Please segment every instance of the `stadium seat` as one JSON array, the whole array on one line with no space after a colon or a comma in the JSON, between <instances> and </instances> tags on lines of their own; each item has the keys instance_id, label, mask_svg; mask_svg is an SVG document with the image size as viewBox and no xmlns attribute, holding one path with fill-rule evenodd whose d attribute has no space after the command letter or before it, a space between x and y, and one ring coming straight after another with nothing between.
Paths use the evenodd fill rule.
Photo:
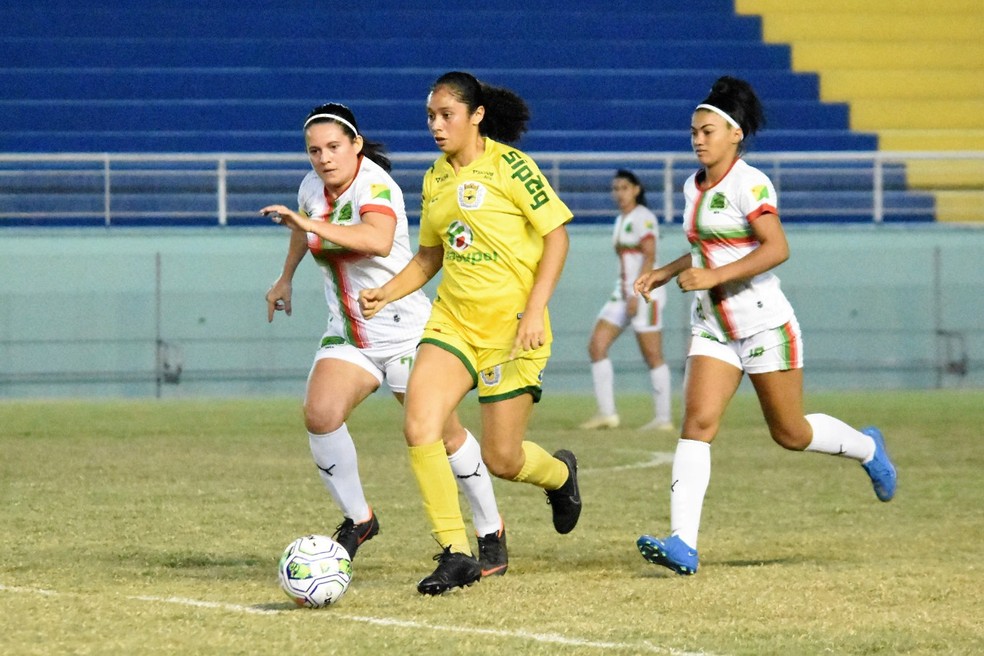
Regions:
<instances>
[{"instance_id":1,"label":"stadium seat","mask_svg":"<svg viewBox=\"0 0 984 656\"><path fill-rule=\"evenodd\" d=\"M51 0L43 5L7 6L0 10L0 98L5 110L0 152L216 153L297 152L302 148L299 124L311 107L330 99L352 106L367 137L383 141L392 152L432 152L433 143L426 131L423 104L430 82L446 68L434 64L446 60L495 84L513 88L530 103L531 129L520 145L530 152L688 152L687 124L693 107L720 74L735 74L752 81L767 108L767 129L750 144L755 151L872 151L879 147L879 136L857 123L857 111L844 100L821 99L821 78L800 66L794 71L791 47L776 39L763 40L763 20L740 2L737 14L731 0L660 3L659 8L613 10L602 0L546 0L533 4L510 0L477 9L463 7L459 18L422 0L325 10L325 36L302 28L312 24L311 8L253 0L216 0L205 5L187 0L150 0L127 7L101 0L82 5L68 0ZM784 172L786 190L807 192L829 184L870 194L871 170L853 176ZM60 198L44 202L55 208L87 193L97 207L103 202L97 175L79 175L56 181L19 181L22 185L52 184ZM185 189L164 183L158 191L165 212L182 217L210 203L213 190ZM154 215L144 202L127 196L114 179L114 208L137 218ZM447 34L448 23L481 25L484 32L501 35L491 49L484 33ZM885 186L904 194L905 172L896 166ZM230 188L229 204L234 214L252 200ZM920 221L934 211L919 197ZM290 39L271 39L267 34L291 34Z\"/></svg>"},{"instance_id":2,"label":"stadium seat","mask_svg":"<svg viewBox=\"0 0 984 656\"><path fill-rule=\"evenodd\" d=\"M847 0L827 0L820 11L816 3L805 0L735 0L740 15L761 15L766 42L791 44L793 69L819 72L822 100L850 103L851 129L877 133L881 149L892 151L984 151L984 4L978 0L954 0L944 3L928 3L917 0L870 0L861 4ZM955 159L931 162L910 158L906 163L912 188L932 190L936 199L938 221L984 221L980 208L984 203L984 163L979 158Z\"/></svg>"}]
</instances>

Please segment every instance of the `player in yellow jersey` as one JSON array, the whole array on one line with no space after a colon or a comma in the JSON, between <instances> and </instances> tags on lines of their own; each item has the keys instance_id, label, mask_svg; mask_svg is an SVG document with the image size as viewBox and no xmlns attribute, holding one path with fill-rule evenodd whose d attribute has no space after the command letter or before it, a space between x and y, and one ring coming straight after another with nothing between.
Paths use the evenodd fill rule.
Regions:
<instances>
[{"instance_id":1,"label":"player in yellow jersey","mask_svg":"<svg viewBox=\"0 0 984 656\"><path fill-rule=\"evenodd\" d=\"M482 415L482 456L489 470L500 478L532 484L546 490L556 531L566 534L575 528L581 509L576 457L567 449L551 454L524 438L532 407L540 399L542 379L552 339L547 305L563 269L569 244L566 223L573 217L528 155L509 145L524 133L529 115L525 102L512 91L483 84L469 73L453 72L441 76L432 86L427 103L428 126L442 154L424 177L419 250L409 264L383 287L362 290L359 301L365 318L376 316L383 307L422 287L443 268L442 278L408 384L404 428L412 465L436 539L442 547L436 570L417 584L419 593L438 594L479 581L483 570L470 551L452 474L441 441L441 427L467 393L477 387Z\"/></svg>"}]
</instances>

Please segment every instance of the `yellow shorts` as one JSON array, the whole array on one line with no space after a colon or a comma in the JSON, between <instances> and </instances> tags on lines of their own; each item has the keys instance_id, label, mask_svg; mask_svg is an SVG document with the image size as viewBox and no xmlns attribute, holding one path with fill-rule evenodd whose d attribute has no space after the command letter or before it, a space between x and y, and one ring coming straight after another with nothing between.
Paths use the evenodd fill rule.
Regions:
<instances>
[{"instance_id":1,"label":"yellow shorts","mask_svg":"<svg viewBox=\"0 0 984 656\"><path fill-rule=\"evenodd\" d=\"M429 323L425 329L420 343L432 344L456 356L464 365L473 378L473 389L478 388L479 403L489 403L504 400L528 393L532 396L534 403L539 402L542 395L543 373L549 358L550 350L549 344L532 351L521 352L516 359L510 360L511 349L502 349L475 347L460 337L454 329L446 324L435 324Z\"/></svg>"}]
</instances>

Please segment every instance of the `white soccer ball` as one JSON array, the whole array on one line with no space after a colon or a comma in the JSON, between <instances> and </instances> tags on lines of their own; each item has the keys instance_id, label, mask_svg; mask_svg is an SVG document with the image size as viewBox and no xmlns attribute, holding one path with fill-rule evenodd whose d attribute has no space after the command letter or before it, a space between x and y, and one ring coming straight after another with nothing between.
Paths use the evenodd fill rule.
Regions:
<instances>
[{"instance_id":1,"label":"white soccer ball","mask_svg":"<svg viewBox=\"0 0 984 656\"><path fill-rule=\"evenodd\" d=\"M278 569L278 577L281 588L298 606L317 608L334 604L342 597L349 585L353 571L350 557L345 548L328 536L310 535L297 539L287 546L279 560Z\"/></svg>"}]
</instances>

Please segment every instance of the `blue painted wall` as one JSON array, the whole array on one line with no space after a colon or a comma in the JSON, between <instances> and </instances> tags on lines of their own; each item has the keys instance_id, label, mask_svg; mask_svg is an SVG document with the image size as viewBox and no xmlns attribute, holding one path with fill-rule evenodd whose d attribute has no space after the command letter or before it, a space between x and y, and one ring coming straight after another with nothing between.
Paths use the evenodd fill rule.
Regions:
<instances>
[{"instance_id":1,"label":"blue painted wall","mask_svg":"<svg viewBox=\"0 0 984 656\"><path fill-rule=\"evenodd\" d=\"M7 230L0 243L0 397L51 396L145 396L190 397L202 395L301 394L310 360L326 319L319 273L310 260L304 261L295 279L294 315L267 323L263 294L280 271L287 240L286 232L275 227L248 229L169 229ZM788 228L793 257L777 271L797 311L806 336L807 384L810 388L928 388L936 385L984 387L984 231L946 226L904 227L793 227ZM557 340L546 380L547 390L591 392L586 343L598 308L609 293L617 269L607 227L573 226L570 259L551 307ZM688 300L672 287L667 312L666 351L679 383L685 351ZM647 379L631 335L625 335L614 349L619 391L645 391ZM946 346L934 333L939 328L963 334L970 366L968 376L938 375L935 367ZM184 365L180 384L157 386L155 376L157 336L181 349ZM670 259L687 250L679 226L665 226L660 260ZM159 255L161 276L158 307L156 264Z\"/></svg>"}]
</instances>

